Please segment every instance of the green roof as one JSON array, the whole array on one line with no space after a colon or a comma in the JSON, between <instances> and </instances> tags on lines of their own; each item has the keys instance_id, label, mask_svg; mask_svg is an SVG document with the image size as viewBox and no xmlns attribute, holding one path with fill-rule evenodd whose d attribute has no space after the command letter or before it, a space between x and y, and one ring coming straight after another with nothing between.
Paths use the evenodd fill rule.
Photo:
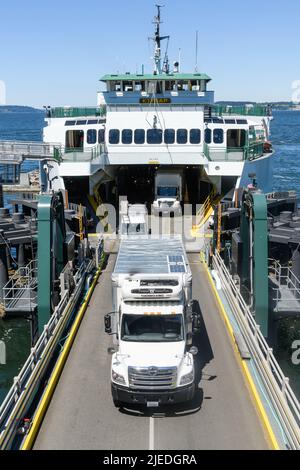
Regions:
<instances>
[{"instance_id":1,"label":"green roof","mask_svg":"<svg viewBox=\"0 0 300 470\"><path fill-rule=\"evenodd\" d=\"M175 73L171 74L127 74L105 75L99 80L104 82L111 81L131 81L152 80L205 80L209 81L212 79L208 75L200 73L190 73L186 74L180 73Z\"/></svg>"}]
</instances>

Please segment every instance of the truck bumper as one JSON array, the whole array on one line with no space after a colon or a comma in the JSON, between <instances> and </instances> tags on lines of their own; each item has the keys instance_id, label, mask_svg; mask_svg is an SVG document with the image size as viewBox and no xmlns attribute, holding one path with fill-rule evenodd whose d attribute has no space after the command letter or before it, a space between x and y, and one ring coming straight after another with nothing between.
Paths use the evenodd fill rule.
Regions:
<instances>
[{"instance_id":1,"label":"truck bumper","mask_svg":"<svg viewBox=\"0 0 300 470\"><path fill-rule=\"evenodd\" d=\"M112 395L114 400L120 402L125 403L145 405L150 402L159 404L159 406L169 404L181 403L189 401L194 397L195 391L195 385L194 383L188 386L180 388L173 390L160 390L155 391L139 390L134 390L119 386L113 383L111 384L112 391Z\"/></svg>"}]
</instances>

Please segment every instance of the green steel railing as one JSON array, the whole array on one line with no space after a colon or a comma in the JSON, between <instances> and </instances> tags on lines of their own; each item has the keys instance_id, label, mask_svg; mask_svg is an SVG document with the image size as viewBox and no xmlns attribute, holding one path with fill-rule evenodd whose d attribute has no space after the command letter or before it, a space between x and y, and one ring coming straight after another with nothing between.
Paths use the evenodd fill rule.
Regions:
<instances>
[{"instance_id":1,"label":"green steel railing","mask_svg":"<svg viewBox=\"0 0 300 470\"><path fill-rule=\"evenodd\" d=\"M258 142L256 143L250 144L247 146L231 148L231 147L215 147L210 146L205 143L203 149L204 154L209 161L242 161L255 159L262 156L264 153L264 142Z\"/></svg>"},{"instance_id":2,"label":"green steel railing","mask_svg":"<svg viewBox=\"0 0 300 470\"><path fill-rule=\"evenodd\" d=\"M241 106L219 105L212 105L212 115L221 117L222 116L238 115L247 116L271 116L272 114L271 107L267 105L260 105L257 104L252 106L239 105Z\"/></svg>"},{"instance_id":3,"label":"green steel railing","mask_svg":"<svg viewBox=\"0 0 300 470\"><path fill-rule=\"evenodd\" d=\"M88 149L83 149L82 147L74 148L63 148L62 160L66 162L91 162L107 152L106 145L104 144L100 144Z\"/></svg>"},{"instance_id":4,"label":"green steel railing","mask_svg":"<svg viewBox=\"0 0 300 470\"><path fill-rule=\"evenodd\" d=\"M51 108L48 112L48 117L57 118L64 118L87 117L104 117L106 114L106 106L100 106L98 107L61 107Z\"/></svg>"}]
</instances>

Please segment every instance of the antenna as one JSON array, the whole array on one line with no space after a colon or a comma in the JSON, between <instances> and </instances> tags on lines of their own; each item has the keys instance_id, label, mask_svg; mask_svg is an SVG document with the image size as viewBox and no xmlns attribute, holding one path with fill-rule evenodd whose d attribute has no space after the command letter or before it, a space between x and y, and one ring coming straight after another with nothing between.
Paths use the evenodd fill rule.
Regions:
<instances>
[{"instance_id":1,"label":"antenna","mask_svg":"<svg viewBox=\"0 0 300 470\"><path fill-rule=\"evenodd\" d=\"M196 48L195 55L196 53L195 60L195 73L199 72L198 71L198 29L196 32Z\"/></svg>"},{"instance_id":2,"label":"antenna","mask_svg":"<svg viewBox=\"0 0 300 470\"><path fill-rule=\"evenodd\" d=\"M161 36L160 33L160 25L162 24L161 17L161 8L165 7L162 5L156 4L157 11L157 15L154 18L153 24L157 25L156 26L155 35L152 39L155 43L155 51L154 55L155 67L154 73L157 74L161 74L162 72L161 61L161 41L168 39L169 41L170 36ZM169 67L169 63L167 53L167 51L165 56L164 63L164 71L168 71Z\"/></svg>"}]
</instances>

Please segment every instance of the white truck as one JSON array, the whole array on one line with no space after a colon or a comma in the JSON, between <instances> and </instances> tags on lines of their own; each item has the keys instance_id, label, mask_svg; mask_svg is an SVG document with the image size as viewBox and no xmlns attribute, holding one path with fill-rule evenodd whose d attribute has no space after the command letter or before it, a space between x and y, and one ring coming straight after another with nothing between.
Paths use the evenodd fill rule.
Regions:
<instances>
[{"instance_id":1,"label":"white truck","mask_svg":"<svg viewBox=\"0 0 300 470\"><path fill-rule=\"evenodd\" d=\"M182 175L178 173L169 171L159 170L155 177L155 198L153 204L152 211L153 215L181 215L182 187Z\"/></svg>"},{"instance_id":2,"label":"white truck","mask_svg":"<svg viewBox=\"0 0 300 470\"><path fill-rule=\"evenodd\" d=\"M200 318L192 313L192 276L181 237L171 238L147 238L140 240L128 237L121 240L120 248L112 278L114 312L105 315L105 331L113 337L114 347L109 350L112 355L111 372L111 382L113 401L118 408L124 403L146 405L150 407L158 407L163 404L170 404L188 401L193 398L195 390L194 356L198 353L197 348L192 346L193 338L193 330L198 330Z\"/></svg>"}]
</instances>

